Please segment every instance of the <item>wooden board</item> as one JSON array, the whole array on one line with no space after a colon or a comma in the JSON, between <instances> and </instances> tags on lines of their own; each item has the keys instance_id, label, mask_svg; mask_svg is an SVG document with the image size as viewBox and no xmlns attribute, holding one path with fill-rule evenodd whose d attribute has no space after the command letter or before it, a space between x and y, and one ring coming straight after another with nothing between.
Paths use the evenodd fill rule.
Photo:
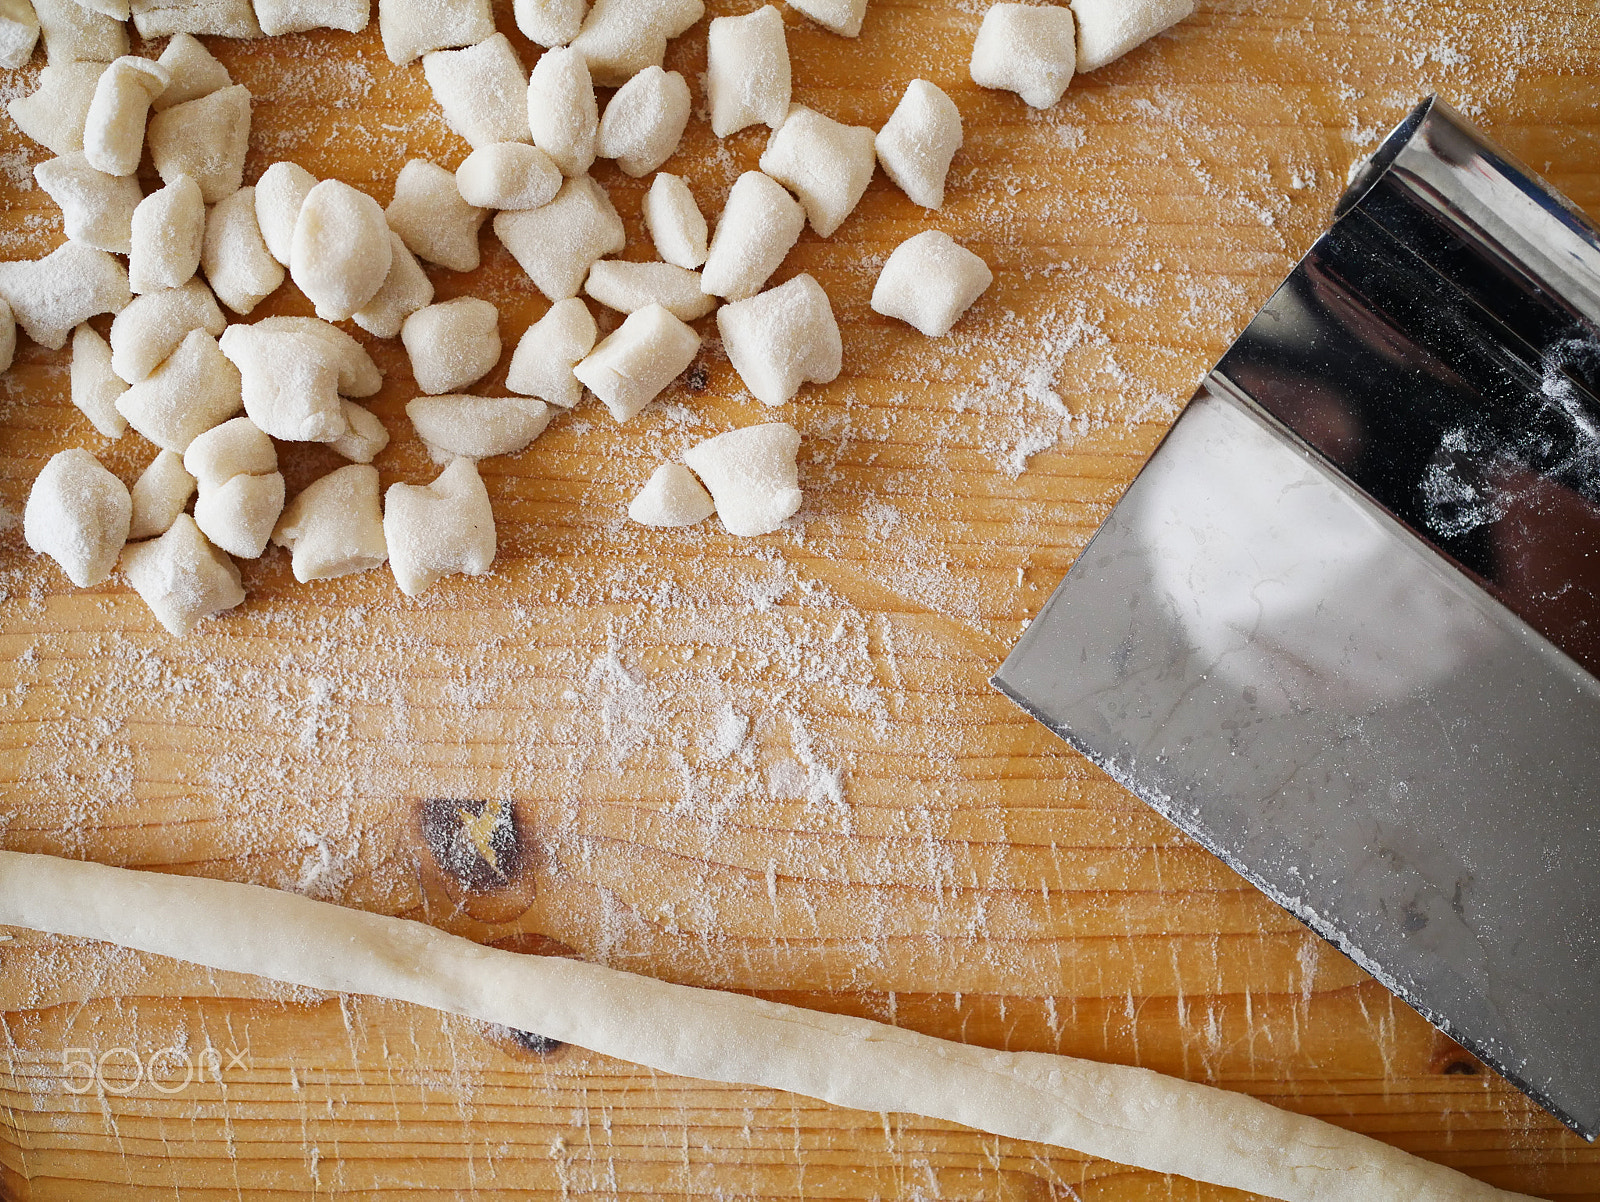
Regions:
<instances>
[{"instance_id":1,"label":"wooden board","mask_svg":"<svg viewBox=\"0 0 1600 1202\"><path fill-rule=\"evenodd\" d=\"M982 0L873 0L861 39L843 41L786 11L797 100L849 122L880 126L911 77L937 81L960 105L968 132L943 213L917 210L881 176L834 239L805 235L778 278L809 270L829 291L844 333L845 374L772 412L747 396L712 340L689 378L623 428L590 401L520 454L484 464L501 540L494 574L403 600L386 571L301 587L280 550L243 567L250 600L185 640L170 639L120 583L80 592L23 547L17 522L31 480L52 452L85 445L130 482L153 452L136 434L107 442L67 402L66 356L25 344L0 387L0 837L8 847L285 886L528 950L562 950L659 977L880 1018L953 1039L1141 1064L1331 1119L1500 1185L1555 1199L1600 1199L1600 1157L1214 860L995 695L985 682L1207 370L1324 225L1351 160L1436 88L1580 204L1600 212L1600 16L1589 1L1203 0L1194 18L1036 112L965 77ZM374 999L314 997L120 950L19 932L0 948L0 1192L6 1199L606 1197L1218 1200L1239 1195L919 1119L854 1113L779 1094L665 1078L571 1048L539 1051L476 1024ZM408 156L457 165L466 149L435 113L419 67L392 68L373 29L211 45L257 99L247 180L280 157L369 189L383 203ZM623 507L657 463L707 435L776 416L800 428L806 506L791 532L755 541L630 527ZM990 261L998 281L953 335L933 343L868 309L876 269L900 239L942 227ZM441 868L428 834L459 809L430 799L513 803L520 851L510 882L477 892ZM56 209L27 177L44 153L7 127L0 151L0 258L35 257L61 239ZM477 392L500 386L513 342L545 306L486 228L480 272L432 271L440 297L482 295L500 305L506 356ZM374 406L395 437L377 462L385 482L427 480L435 470L402 415L414 385L393 342L371 346L388 379ZM674 161L710 215L765 142L755 129L716 144L697 119ZM638 259L651 257L638 215L644 185L600 164ZM669 52L703 99L704 21ZM291 491L334 463L300 446L283 454ZM257 312L310 312L290 285ZM504 4L496 17L530 63ZM6 89L29 88L43 54Z\"/></svg>"}]
</instances>

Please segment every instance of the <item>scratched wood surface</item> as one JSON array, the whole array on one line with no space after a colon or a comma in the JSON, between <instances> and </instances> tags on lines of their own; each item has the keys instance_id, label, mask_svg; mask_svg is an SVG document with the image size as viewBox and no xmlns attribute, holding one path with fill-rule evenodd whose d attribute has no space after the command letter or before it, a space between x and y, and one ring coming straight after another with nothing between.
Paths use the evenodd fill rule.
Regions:
<instances>
[{"instance_id":1,"label":"scratched wood surface","mask_svg":"<svg viewBox=\"0 0 1600 1202\"><path fill-rule=\"evenodd\" d=\"M879 174L857 213L826 243L807 233L778 278L809 270L828 288L844 332L845 374L775 414L800 428L806 507L789 532L757 541L628 527L622 508L656 464L701 437L764 418L709 337L697 369L625 428L590 401L518 455L484 463L501 540L494 574L404 601L385 572L299 587L279 550L244 566L248 603L182 641L169 638L120 582L81 592L23 547L18 520L31 479L52 452L85 445L130 483L153 452L137 435L106 441L67 402L66 357L25 343L0 389L0 831L3 846L289 887L531 952L575 954L660 977L879 1018L956 1040L1128 1062L1254 1094L1544 1198L1600 1199L1600 1158L1226 869L993 694L984 683L1216 357L1322 228L1350 164L1427 91L1441 90L1581 205L1600 212L1600 16L1590 1L1388 3L1377 0L1202 0L1196 17L1036 113L964 75L982 0L874 0L860 40L843 41L786 12L798 100L849 122L880 126L911 77L932 78L956 98L968 131L942 214L916 210ZM148 1198L857 1198L1207 1200L1244 1196L912 1117L850 1112L771 1091L708 1086L383 1000L318 996L97 945L18 932L0 947L0 1196L15 1202ZM421 71L384 60L375 28L211 46L256 98L247 181L281 157L388 197L407 157L458 164L466 149L433 111ZM945 228L992 263L998 282L950 338L934 343L869 311L875 269L898 241L923 228ZM27 174L45 152L0 130L0 258L34 257L61 240L58 216ZM500 384L513 342L545 306L485 228L480 272L433 272L440 297L482 295L500 304L506 356L477 392ZM395 437L377 462L385 481L429 479L434 469L403 418L413 383L398 343L371 345L388 379L374 406ZM764 141L754 130L717 144L698 120L673 161L711 216ZM631 235L626 257L651 257L638 217L643 185L599 165ZM703 100L704 21L669 52ZM333 465L318 451L283 448L291 491ZM291 284L257 312L310 312ZM43 53L5 89L30 87ZM503 6L498 24L533 62Z\"/></svg>"}]
</instances>

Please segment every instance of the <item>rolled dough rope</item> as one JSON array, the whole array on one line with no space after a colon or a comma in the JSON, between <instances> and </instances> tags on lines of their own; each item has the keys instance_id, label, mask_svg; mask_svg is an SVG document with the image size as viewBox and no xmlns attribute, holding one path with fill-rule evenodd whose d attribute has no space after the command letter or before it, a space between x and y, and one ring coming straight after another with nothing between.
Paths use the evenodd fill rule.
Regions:
<instances>
[{"instance_id":1,"label":"rolled dough rope","mask_svg":"<svg viewBox=\"0 0 1600 1202\"><path fill-rule=\"evenodd\" d=\"M0 851L0 924L105 941L222 970L245 972L324 991L373 994L528 1031L675 1075L783 1090L866 1111L913 1113L1013 1138L1047 1143L1125 1164L1299 1202L1497 1202L1521 1198L1377 1141L1242 1095L1140 1069L1041 1053L1010 1053L968 1046L858 1018L826 1014L735 994L671 984L577 960L519 954L485 947L414 921L363 912L253 885L115 868L35 854Z\"/></svg>"}]
</instances>

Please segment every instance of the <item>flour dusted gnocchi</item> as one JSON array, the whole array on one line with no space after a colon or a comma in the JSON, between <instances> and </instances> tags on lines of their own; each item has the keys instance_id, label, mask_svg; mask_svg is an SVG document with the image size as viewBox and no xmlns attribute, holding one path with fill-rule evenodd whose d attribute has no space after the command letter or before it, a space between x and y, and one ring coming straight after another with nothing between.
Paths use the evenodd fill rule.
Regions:
<instances>
[{"instance_id":1,"label":"flour dusted gnocchi","mask_svg":"<svg viewBox=\"0 0 1600 1202\"><path fill-rule=\"evenodd\" d=\"M625 246L625 228L604 189L589 176L568 180L550 203L537 209L498 213L493 222L494 232L541 292L554 302L577 295L592 265L602 257L620 252Z\"/></svg>"},{"instance_id":2,"label":"flour dusted gnocchi","mask_svg":"<svg viewBox=\"0 0 1600 1202\"><path fill-rule=\"evenodd\" d=\"M295 225L305 198L319 181L309 171L292 162L282 161L273 164L264 171L255 186L256 219L264 242L271 256L286 268L290 263Z\"/></svg>"},{"instance_id":3,"label":"flour dusted gnocchi","mask_svg":"<svg viewBox=\"0 0 1600 1202\"><path fill-rule=\"evenodd\" d=\"M126 27L118 16L99 12L74 0L33 0L33 5L46 47L48 62L52 64L80 61L110 62L128 53L129 43Z\"/></svg>"},{"instance_id":4,"label":"flour dusted gnocchi","mask_svg":"<svg viewBox=\"0 0 1600 1202\"><path fill-rule=\"evenodd\" d=\"M290 549L295 579L301 582L330 579L381 567L389 558L383 530L378 471L364 464L351 464L320 477L295 497L283 511L271 539L275 544Z\"/></svg>"},{"instance_id":5,"label":"flour dusted gnocchi","mask_svg":"<svg viewBox=\"0 0 1600 1202\"><path fill-rule=\"evenodd\" d=\"M534 144L545 151L566 176L577 177L587 172L596 155L599 123L598 107L588 64L576 49L556 48L545 52L532 70L526 94L527 118Z\"/></svg>"},{"instance_id":6,"label":"flour dusted gnocchi","mask_svg":"<svg viewBox=\"0 0 1600 1202\"><path fill-rule=\"evenodd\" d=\"M715 501L716 513L729 533L742 538L774 533L799 509L803 499L798 480L797 456L800 440L798 432L786 423L770 423L732 431L697 444L683 455L686 463L702 481Z\"/></svg>"},{"instance_id":7,"label":"flour dusted gnocchi","mask_svg":"<svg viewBox=\"0 0 1600 1202\"><path fill-rule=\"evenodd\" d=\"M193 517L202 532L217 548L242 558L259 558L271 536L284 505L285 487L271 439L244 416L223 423L196 437L184 453L183 467L198 483Z\"/></svg>"},{"instance_id":8,"label":"flour dusted gnocchi","mask_svg":"<svg viewBox=\"0 0 1600 1202\"><path fill-rule=\"evenodd\" d=\"M157 61L168 71L169 83L152 101L152 109L159 111L193 100L231 86L233 82L226 68L190 33L178 33L171 38Z\"/></svg>"},{"instance_id":9,"label":"flour dusted gnocchi","mask_svg":"<svg viewBox=\"0 0 1600 1202\"><path fill-rule=\"evenodd\" d=\"M875 136L869 128L844 125L803 106L793 105L783 123L773 132L759 161L762 172L790 188L799 198L813 229L823 238L830 236L857 205L871 179L876 161Z\"/></svg>"},{"instance_id":10,"label":"flour dusted gnocchi","mask_svg":"<svg viewBox=\"0 0 1600 1202\"><path fill-rule=\"evenodd\" d=\"M506 36L498 33L467 49L434 51L423 57L424 75L450 126L475 148L502 142L530 142L527 96L528 76Z\"/></svg>"},{"instance_id":11,"label":"flour dusted gnocchi","mask_svg":"<svg viewBox=\"0 0 1600 1202\"><path fill-rule=\"evenodd\" d=\"M370 397L382 388L383 374L367 352L355 338L325 321L312 317L272 316L257 322L250 328L260 337L274 337L284 335L302 335L311 339L321 348L319 352L335 369L337 391L344 396Z\"/></svg>"},{"instance_id":12,"label":"flour dusted gnocchi","mask_svg":"<svg viewBox=\"0 0 1600 1202\"><path fill-rule=\"evenodd\" d=\"M30 0L0 0L0 66L14 69L24 66L31 56L40 32L37 16Z\"/></svg>"},{"instance_id":13,"label":"flour dusted gnocchi","mask_svg":"<svg viewBox=\"0 0 1600 1202\"><path fill-rule=\"evenodd\" d=\"M983 87L1015 92L1032 108L1049 108L1058 102L1073 76L1078 57L1073 12L1066 5L1047 4L995 3L985 14L971 57L970 72L973 82Z\"/></svg>"},{"instance_id":14,"label":"flour dusted gnocchi","mask_svg":"<svg viewBox=\"0 0 1600 1202\"><path fill-rule=\"evenodd\" d=\"M588 0L514 0L514 18L518 28L529 40L542 47L549 48L565 45L578 35Z\"/></svg>"},{"instance_id":15,"label":"flour dusted gnocchi","mask_svg":"<svg viewBox=\"0 0 1600 1202\"><path fill-rule=\"evenodd\" d=\"M842 36L854 38L858 36L862 27L867 7L867 0L788 0L791 6L824 27Z\"/></svg>"},{"instance_id":16,"label":"flour dusted gnocchi","mask_svg":"<svg viewBox=\"0 0 1600 1202\"><path fill-rule=\"evenodd\" d=\"M261 36L262 31L249 0L132 0L130 7L135 26L141 37L152 39L178 33L219 36L233 38L255 38Z\"/></svg>"},{"instance_id":17,"label":"flour dusted gnocchi","mask_svg":"<svg viewBox=\"0 0 1600 1202\"><path fill-rule=\"evenodd\" d=\"M702 272L702 288L706 293L732 300L743 299L757 294L796 243L805 225L805 210L781 184L761 172L746 172L734 183L716 228Z\"/></svg>"},{"instance_id":18,"label":"flour dusted gnocchi","mask_svg":"<svg viewBox=\"0 0 1600 1202\"><path fill-rule=\"evenodd\" d=\"M688 122L691 106L689 87L682 75L653 66L639 72L616 92L606 108L599 125L597 144L597 157L615 160L626 174L637 178L653 171L676 152Z\"/></svg>"},{"instance_id":19,"label":"flour dusted gnocchi","mask_svg":"<svg viewBox=\"0 0 1600 1202\"><path fill-rule=\"evenodd\" d=\"M109 175L128 176L134 173L142 155L146 120L152 100L166 88L170 77L166 69L155 61L135 56L124 56L114 61L99 77L94 95L86 115L84 135L84 155L92 167Z\"/></svg>"},{"instance_id":20,"label":"flour dusted gnocchi","mask_svg":"<svg viewBox=\"0 0 1600 1202\"><path fill-rule=\"evenodd\" d=\"M585 286L586 294L608 307L630 315L652 304L659 304L682 321L691 321L707 315L716 305L715 299L702 291L699 273L666 263L634 262L607 259L598 262L592 267Z\"/></svg>"},{"instance_id":21,"label":"flour dusted gnocchi","mask_svg":"<svg viewBox=\"0 0 1600 1202\"><path fill-rule=\"evenodd\" d=\"M95 314L121 311L131 300L127 274L120 262L104 251L69 241L41 259L0 262L0 297L7 302L17 323L32 340L50 350L60 350L73 328Z\"/></svg>"},{"instance_id":22,"label":"flour dusted gnocchi","mask_svg":"<svg viewBox=\"0 0 1600 1202\"><path fill-rule=\"evenodd\" d=\"M338 180L327 180L316 185L307 194L298 214L291 243L289 270L295 283L315 305L318 316L328 321L345 320L372 300L388 276L392 255L384 210L368 195Z\"/></svg>"},{"instance_id":23,"label":"flour dusted gnocchi","mask_svg":"<svg viewBox=\"0 0 1600 1202\"><path fill-rule=\"evenodd\" d=\"M328 323L312 318L274 317L249 325L229 325L220 342L221 349L240 371L244 411L261 430L273 437L288 441L332 442L348 432L348 420L342 404L342 396L370 396L381 387L382 376L369 356L353 338Z\"/></svg>"},{"instance_id":24,"label":"flour dusted gnocchi","mask_svg":"<svg viewBox=\"0 0 1600 1202\"><path fill-rule=\"evenodd\" d=\"M703 0L596 0L571 46L584 56L595 83L607 87L621 86L645 67L663 65L668 40L681 35L704 14Z\"/></svg>"},{"instance_id":25,"label":"flour dusted gnocchi","mask_svg":"<svg viewBox=\"0 0 1600 1202\"><path fill-rule=\"evenodd\" d=\"M144 198L134 210L131 225L131 250L128 267L129 284L132 291L141 294L179 287L192 278L198 268L204 244L206 209L198 184L189 176L179 176L164 187Z\"/></svg>"},{"instance_id":26,"label":"flour dusted gnocchi","mask_svg":"<svg viewBox=\"0 0 1600 1202\"><path fill-rule=\"evenodd\" d=\"M617 421L627 421L664 390L693 360L701 345L700 335L661 306L653 304L632 314L573 369L575 376L600 398Z\"/></svg>"},{"instance_id":27,"label":"flour dusted gnocchi","mask_svg":"<svg viewBox=\"0 0 1600 1202\"><path fill-rule=\"evenodd\" d=\"M876 312L906 321L924 334L934 338L948 333L958 319L992 283L993 274L981 257L962 247L942 231L926 231L900 244L886 262L872 294L871 305Z\"/></svg>"},{"instance_id":28,"label":"flour dusted gnocchi","mask_svg":"<svg viewBox=\"0 0 1600 1202\"><path fill-rule=\"evenodd\" d=\"M716 509L711 497L687 467L669 462L660 466L630 502L627 513L632 520L644 525L670 528L697 524L712 514Z\"/></svg>"},{"instance_id":29,"label":"flour dusted gnocchi","mask_svg":"<svg viewBox=\"0 0 1600 1202\"><path fill-rule=\"evenodd\" d=\"M250 128L251 96L245 86L233 85L158 112L148 120L147 139L153 163L164 182L169 183L182 174L196 179L207 205L216 203L241 187Z\"/></svg>"},{"instance_id":30,"label":"flour dusted gnocchi","mask_svg":"<svg viewBox=\"0 0 1600 1202\"><path fill-rule=\"evenodd\" d=\"M544 316L525 332L513 354L506 381L508 390L537 398L562 408L573 408L581 398L584 384L573 374L573 368L593 349L598 337L598 329L589 309L581 299L574 297L554 303Z\"/></svg>"},{"instance_id":31,"label":"flour dusted gnocchi","mask_svg":"<svg viewBox=\"0 0 1600 1202\"><path fill-rule=\"evenodd\" d=\"M1195 9L1194 0L1071 0L1071 7L1077 22L1077 71L1090 72L1117 59L1145 41L1191 15Z\"/></svg>"},{"instance_id":32,"label":"flour dusted gnocchi","mask_svg":"<svg viewBox=\"0 0 1600 1202\"><path fill-rule=\"evenodd\" d=\"M24 508L24 538L33 551L51 556L74 584L82 588L100 584L109 576L126 541L133 507L126 486L86 450L72 449L54 455L35 480Z\"/></svg>"},{"instance_id":33,"label":"flour dusted gnocchi","mask_svg":"<svg viewBox=\"0 0 1600 1202\"><path fill-rule=\"evenodd\" d=\"M124 254L129 253L133 213L143 196L134 176L113 176L96 170L81 151L48 159L34 167L34 176L39 185L62 210L64 227L69 239L109 252Z\"/></svg>"},{"instance_id":34,"label":"flour dusted gnocchi","mask_svg":"<svg viewBox=\"0 0 1600 1202\"><path fill-rule=\"evenodd\" d=\"M492 303L476 298L464 297L424 307L406 318L401 330L401 339L408 353L416 383L424 393L435 394L454 392L475 382L493 369L499 358L501 346L498 330L498 311Z\"/></svg>"},{"instance_id":35,"label":"flour dusted gnocchi","mask_svg":"<svg viewBox=\"0 0 1600 1202\"><path fill-rule=\"evenodd\" d=\"M715 136L721 139L757 123L776 129L787 118L791 94L791 68L782 13L771 4L743 16L718 17L711 21L708 36L708 66L706 79L712 129Z\"/></svg>"},{"instance_id":36,"label":"flour dusted gnocchi","mask_svg":"<svg viewBox=\"0 0 1600 1202\"><path fill-rule=\"evenodd\" d=\"M59 155L81 152L88 109L92 102L100 75L108 68L104 62L64 61L47 65L41 70L36 91L7 102L7 111L20 130L28 137Z\"/></svg>"},{"instance_id":37,"label":"flour dusted gnocchi","mask_svg":"<svg viewBox=\"0 0 1600 1202\"><path fill-rule=\"evenodd\" d=\"M227 555L210 544L189 515L180 513L167 531L157 538L128 545L122 552L119 568L165 629L177 637L188 633L203 619L241 604L245 596L238 569Z\"/></svg>"},{"instance_id":38,"label":"flour dusted gnocchi","mask_svg":"<svg viewBox=\"0 0 1600 1202\"><path fill-rule=\"evenodd\" d=\"M476 459L519 452L544 431L553 416L551 408L540 400L519 396L498 397L459 395L419 397L407 403L406 411L416 431L436 462L446 463L458 456Z\"/></svg>"},{"instance_id":39,"label":"flour dusted gnocchi","mask_svg":"<svg viewBox=\"0 0 1600 1202\"><path fill-rule=\"evenodd\" d=\"M368 304L353 314L353 320L359 327L380 338L392 338L398 335L406 318L431 303L434 296L434 286L424 270L399 235L390 230L391 266L383 286Z\"/></svg>"},{"instance_id":40,"label":"flour dusted gnocchi","mask_svg":"<svg viewBox=\"0 0 1600 1202\"><path fill-rule=\"evenodd\" d=\"M255 13L263 33L268 36L300 32L321 28L330 28L354 33L363 31L370 22L370 0L253 0Z\"/></svg>"},{"instance_id":41,"label":"flour dusted gnocchi","mask_svg":"<svg viewBox=\"0 0 1600 1202\"><path fill-rule=\"evenodd\" d=\"M217 340L200 328L189 332L175 350L148 376L128 388L116 401L117 410L139 434L161 448L183 453L196 437L236 414L241 406L241 373L219 349Z\"/></svg>"},{"instance_id":42,"label":"flour dusted gnocchi","mask_svg":"<svg viewBox=\"0 0 1600 1202\"><path fill-rule=\"evenodd\" d=\"M475 45L493 36L495 31L489 0L378 0L379 26L386 55L395 65L404 65L429 52L442 49Z\"/></svg>"},{"instance_id":43,"label":"flour dusted gnocchi","mask_svg":"<svg viewBox=\"0 0 1600 1202\"><path fill-rule=\"evenodd\" d=\"M779 286L752 298L725 305L718 313L718 326L728 358L755 398L772 407L794 398L803 382L826 383L836 378L842 369L842 340L826 293L812 276L804 273Z\"/></svg>"},{"instance_id":44,"label":"flour dusted gnocchi","mask_svg":"<svg viewBox=\"0 0 1600 1202\"><path fill-rule=\"evenodd\" d=\"M417 257L455 271L474 271L480 263L479 231L488 211L468 204L459 193L454 173L426 160L412 159L405 164L396 182L393 200L386 211L387 224Z\"/></svg>"},{"instance_id":45,"label":"flour dusted gnocchi","mask_svg":"<svg viewBox=\"0 0 1600 1202\"><path fill-rule=\"evenodd\" d=\"M707 261L708 225L686 183L678 176L663 172L656 175L643 203L643 218L659 257L665 262L691 270L699 268Z\"/></svg>"},{"instance_id":46,"label":"flour dusted gnocchi","mask_svg":"<svg viewBox=\"0 0 1600 1202\"><path fill-rule=\"evenodd\" d=\"M197 483L184 467L182 455L170 450L162 450L139 477L131 489L132 515L128 536L131 542L164 534L184 510L196 489Z\"/></svg>"},{"instance_id":47,"label":"flour dusted gnocchi","mask_svg":"<svg viewBox=\"0 0 1600 1202\"><path fill-rule=\"evenodd\" d=\"M382 421L368 410L348 400L341 400L341 412L347 423L345 432L329 444L335 452L355 463L368 464L389 442L390 436Z\"/></svg>"},{"instance_id":48,"label":"flour dusted gnocchi","mask_svg":"<svg viewBox=\"0 0 1600 1202\"><path fill-rule=\"evenodd\" d=\"M888 121L875 137L876 155L886 174L915 203L929 209L941 209L950 162L963 142L963 127L959 110L945 92L927 80L913 80Z\"/></svg>"},{"instance_id":49,"label":"flour dusted gnocchi","mask_svg":"<svg viewBox=\"0 0 1600 1202\"><path fill-rule=\"evenodd\" d=\"M499 142L480 147L467 156L455 173L456 186L463 200L471 206L495 210L517 210L537 208L549 202L561 188L564 176L549 155L537 147L518 142Z\"/></svg>"},{"instance_id":50,"label":"flour dusted gnocchi","mask_svg":"<svg viewBox=\"0 0 1600 1202\"><path fill-rule=\"evenodd\" d=\"M112 353L109 344L90 326L86 324L77 327L73 334L70 374L70 395L73 405L86 415L99 432L109 438L118 438L127 430L127 421L116 408L117 399L127 390L128 384L118 377L112 367Z\"/></svg>"},{"instance_id":51,"label":"flour dusted gnocchi","mask_svg":"<svg viewBox=\"0 0 1600 1202\"><path fill-rule=\"evenodd\" d=\"M213 337L223 334L226 321L211 292L202 281L195 279L176 289L136 297L113 321L110 332L113 370L130 385L145 379L183 340L192 330L201 329Z\"/></svg>"},{"instance_id":52,"label":"flour dusted gnocchi","mask_svg":"<svg viewBox=\"0 0 1600 1202\"><path fill-rule=\"evenodd\" d=\"M207 280L218 299L237 314L246 315L282 284L285 277L284 267L270 254L261 233L256 214L255 187L244 187L213 206L206 218L201 263Z\"/></svg>"},{"instance_id":53,"label":"flour dusted gnocchi","mask_svg":"<svg viewBox=\"0 0 1600 1202\"><path fill-rule=\"evenodd\" d=\"M428 486L416 486L400 483L392 484L385 494L383 528L391 567L400 588L408 596L416 597L447 574L483 575L491 568L496 552L496 533L488 493L471 459L457 458Z\"/></svg>"}]
</instances>

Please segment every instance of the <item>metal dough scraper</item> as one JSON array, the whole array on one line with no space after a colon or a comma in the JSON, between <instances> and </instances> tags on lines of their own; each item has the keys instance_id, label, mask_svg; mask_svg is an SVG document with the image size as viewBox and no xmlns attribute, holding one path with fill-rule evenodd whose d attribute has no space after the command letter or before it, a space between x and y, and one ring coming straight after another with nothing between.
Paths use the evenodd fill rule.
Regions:
<instances>
[{"instance_id":1,"label":"metal dough scraper","mask_svg":"<svg viewBox=\"0 0 1600 1202\"><path fill-rule=\"evenodd\" d=\"M1600 343L1600 237L1572 207L1440 101L1423 102L1364 165L1321 238L1221 360L994 678L996 686L1587 1139L1600 1131Z\"/></svg>"}]
</instances>

